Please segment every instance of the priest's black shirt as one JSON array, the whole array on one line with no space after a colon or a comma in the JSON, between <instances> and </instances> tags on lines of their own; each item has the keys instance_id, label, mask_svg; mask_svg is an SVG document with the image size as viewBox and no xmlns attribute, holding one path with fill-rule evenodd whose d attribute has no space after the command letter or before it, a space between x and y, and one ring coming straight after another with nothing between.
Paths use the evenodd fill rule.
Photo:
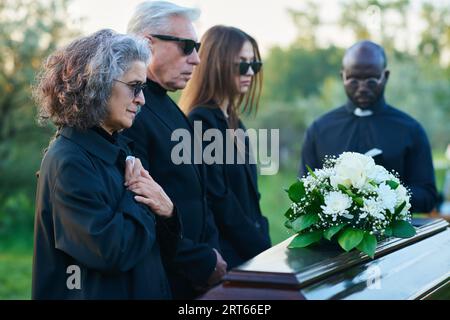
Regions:
<instances>
[{"instance_id":1,"label":"priest's black shirt","mask_svg":"<svg viewBox=\"0 0 450 320\"><path fill-rule=\"evenodd\" d=\"M374 149L379 149L382 153L374 157L375 162L389 170L395 170L399 175L401 180L412 192L412 212L430 212L436 204L437 194L430 145L425 132L421 125L409 115L387 104L384 99L380 99L370 110L371 115L366 115L350 101L344 105L329 112L317 119L307 130L303 144L299 174L300 178L306 173L306 164L312 168L322 168L325 155L337 156L343 152L348 151L364 153Z\"/></svg>"}]
</instances>

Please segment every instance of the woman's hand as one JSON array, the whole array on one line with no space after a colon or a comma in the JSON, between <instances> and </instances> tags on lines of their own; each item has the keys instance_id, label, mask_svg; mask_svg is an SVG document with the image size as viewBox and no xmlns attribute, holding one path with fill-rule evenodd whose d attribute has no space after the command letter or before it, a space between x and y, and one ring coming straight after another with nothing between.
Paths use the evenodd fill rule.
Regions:
<instances>
[{"instance_id":1,"label":"woman's hand","mask_svg":"<svg viewBox=\"0 0 450 320\"><path fill-rule=\"evenodd\" d=\"M155 182L148 172L148 171L144 169L139 159L134 158L134 164L132 159L126 161L125 176L125 185L128 189L136 194L135 200L146 205L151 208L154 213L164 217L172 217L174 207L172 202L159 184Z\"/></svg>"}]
</instances>

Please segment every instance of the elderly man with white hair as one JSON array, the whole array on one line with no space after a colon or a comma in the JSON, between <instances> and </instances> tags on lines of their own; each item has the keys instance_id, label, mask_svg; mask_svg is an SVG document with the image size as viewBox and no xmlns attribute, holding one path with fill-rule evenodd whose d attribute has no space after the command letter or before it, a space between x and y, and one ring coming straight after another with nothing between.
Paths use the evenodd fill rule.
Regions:
<instances>
[{"instance_id":1,"label":"elderly man with white hair","mask_svg":"<svg viewBox=\"0 0 450 320\"><path fill-rule=\"evenodd\" d=\"M147 86L144 90L145 103L131 128L125 131L126 135L135 141L135 153L152 177L166 192L177 208L182 223L183 238L173 259L164 261L174 299L191 299L196 297L207 288L221 280L226 271L226 263L218 251L218 235L212 214L207 203L204 166L195 164L191 151L192 160L188 163L176 164L172 158L172 150L180 141L172 141L172 133L178 129L185 129L194 136L189 122L177 105L166 93L184 88L191 77L193 70L200 62L198 52L200 46L193 23L199 16L199 10L180 6L164 1L148 1L138 5L128 25L128 33L146 38L152 51L152 59L147 69Z\"/></svg>"}]
</instances>

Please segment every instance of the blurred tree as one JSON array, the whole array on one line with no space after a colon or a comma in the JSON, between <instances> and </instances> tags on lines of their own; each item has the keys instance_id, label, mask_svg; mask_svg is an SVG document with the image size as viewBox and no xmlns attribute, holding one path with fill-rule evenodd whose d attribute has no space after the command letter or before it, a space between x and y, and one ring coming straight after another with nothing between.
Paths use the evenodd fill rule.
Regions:
<instances>
[{"instance_id":1,"label":"blurred tree","mask_svg":"<svg viewBox=\"0 0 450 320\"><path fill-rule=\"evenodd\" d=\"M314 50L317 46L317 29L322 23L320 16L320 7L317 1L308 0L303 2L303 8L299 10L289 9L287 11L293 22L297 30L297 39L294 41L298 44L301 44L302 48L310 50Z\"/></svg>"},{"instance_id":2,"label":"blurred tree","mask_svg":"<svg viewBox=\"0 0 450 320\"><path fill-rule=\"evenodd\" d=\"M399 31L407 29L408 14L410 7L410 0L392 0L388 1L384 0L341 0L341 14L339 24L341 27L350 29L354 34L356 41L366 39L372 40L380 43L387 49L393 49L396 44L403 42L403 46L407 48L407 37Z\"/></svg>"},{"instance_id":3,"label":"blurred tree","mask_svg":"<svg viewBox=\"0 0 450 320\"><path fill-rule=\"evenodd\" d=\"M424 127L427 132L433 148L442 152L450 141L450 126L448 125L450 118L450 79L445 69L441 67L438 63L432 63L424 59L417 59L417 57L410 56L410 57L399 60L392 58L390 64L391 75L386 90L387 101L398 108L406 112L418 120Z\"/></svg>"},{"instance_id":4,"label":"blurred tree","mask_svg":"<svg viewBox=\"0 0 450 320\"><path fill-rule=\"evenodd\" d=\"M74 37L77 33L70 25L68 14L69 0L1 0L0 5L0 172L0 210L5 215L12 202L11 197L25 195L29 199L33 199L36 182L35 173L38 169L42 155L42 150L48 142L53 130L49 128L39 128L36 124L36 109L31 96L31 88L37 72L41 64L50 53L54 51L56 47L66 40ZM26 203L21 197L19 203Z\"/></svg>"},{"instance_id":5,"label":"blurred tree","mask_svg":"<svg viewBox=\"0 0 450 320\"><path fill-rule=\"evenodd\" d=\"M400 109L406 111L422 123L427 132L433 147L439 150L449 143L450 131L448 124L450 117L450 68L443 67L438 58L431 59L420 51L415 43L431 43L433 48L429 51L441 59L450 42L449 15L450 7L443 8L431 4L432 0L423 0L422 16L418 16L418 10L407 0L342 0L337 22L332 24L337 34L346 29L352 31L356 39L370 39L380 43L377 37L382 40L381 44L386 48L392 73L386 92L388 101ZM346 48L337 47L332 44L326 48L318 46L317 30L326 24L320 19L317 6L307 1L301 10L289 10L290 14L297 28L298 38L287 48L273 47L264 60L264 84L260 112L256 119L249 119L249 125L261 128L280 128L281 167L291 169L297 167L304 130L314 119L329 110L345 102L346 98L339 75L341 60ZM412 17L424 22L424 31L413 34L408 24ZM375 28L373 24L378 24L379 28Z\"/></svg>"},{"instance_id":6,"label":"blurred tree","mask_svg":"<svg viewBox=\"0 0 450 320\"><path fill-rule=\"evenodd\" d=\"M332 46L325 49L319 47L318 43L317 34L318 28L324 23L320 17L320 7L317 1L308 0L303 2L300 9L288 9L288 13L292 20L296 29L297 36L293 43L287 48L273 47L264 62L264 87L262 97L262 104L264 105L269 102L281 102L286 103L295 101L302 97L319 93L321 83L329 76L334 76L338 77L342 50Z\"/></svg>"},{"instance_id":7,"label":"blurred tree","mask_svg":"<svg viewBox=\"0 0 450 320\"><path fill-rule=\"evenodd\" d=\"M339 73L343 50L334 46L325 49L317 48L313 50L303 48L302 44L296 43L286 49L276 47L271 50L264 63L264 86L262 98L262 102L276 101L291 102L295 101L299 98L319 93L322 82L329 76L339 77Z\"/></svg>"},{"instance_id":8,"label":"blurred tree","mask_svg":"<svg viewBox=\"0 0 450 320\"><path fill-rule=\"evenodd\" d=\"M431 59L438 63L442 61L443 57L443 54L450 55L450 8L448 4L445 6L433 4L432 2L426 2L422 4L421 13L422 20L424 21L425 25L421 34L421 40L419 46L419 52L425 59L429 60ZM448 59L447 66L450 65L450 59Z\"/></svg>"},{"instance_id":9,"label":"blurred tree","mask_svg":"<svg viewBox=\"0 0 450 320\"><path fill-rule=\"evenodd\" d=\"M340 78L336 75L332 75L319 82L317 89L317 94L312 94L307 97L303 96L297 98L291 102L286 102L273 100L266 102L263 108L256 117L247 117L246 124L248 128L279 129L280 163L280 170L286 170L290 172L297 172L299 164L300 154L301 147L306 129L311 123L321 115L345 101L345 95Z\"/></svg>"}]
</instances>

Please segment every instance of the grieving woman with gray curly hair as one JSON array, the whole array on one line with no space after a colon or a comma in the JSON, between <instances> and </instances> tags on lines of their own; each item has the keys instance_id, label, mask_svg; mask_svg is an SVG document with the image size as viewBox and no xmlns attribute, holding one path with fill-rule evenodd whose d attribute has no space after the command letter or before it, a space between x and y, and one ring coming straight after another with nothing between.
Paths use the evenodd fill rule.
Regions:
<instances>
[{"instance_id":1,"label":"grieving woman with gray curly hair","mask_svg":"<svg viewBox=\"0 0 450 320\"><path fill-rule=\"evenodd\" d=\"M33 299L169 299L171 295L162 260L171 258L171 253L175 252L180 233L180 224L172 202L166 194L143 167L139 159L132 157L130 149L130 140L121 135L120 131L131 126L140 106L145 103L142 89L146 80L146 68L150 59L148 44L143 40L131 36L118 34L111 30L102 30L91 35L78 39L51 55L44 65L34 89L34 96L40 108L39 113L41 122L51 121L57 128L57 132L44 155L37 184L32 294Z\"/></svg>"}]
</instances>

